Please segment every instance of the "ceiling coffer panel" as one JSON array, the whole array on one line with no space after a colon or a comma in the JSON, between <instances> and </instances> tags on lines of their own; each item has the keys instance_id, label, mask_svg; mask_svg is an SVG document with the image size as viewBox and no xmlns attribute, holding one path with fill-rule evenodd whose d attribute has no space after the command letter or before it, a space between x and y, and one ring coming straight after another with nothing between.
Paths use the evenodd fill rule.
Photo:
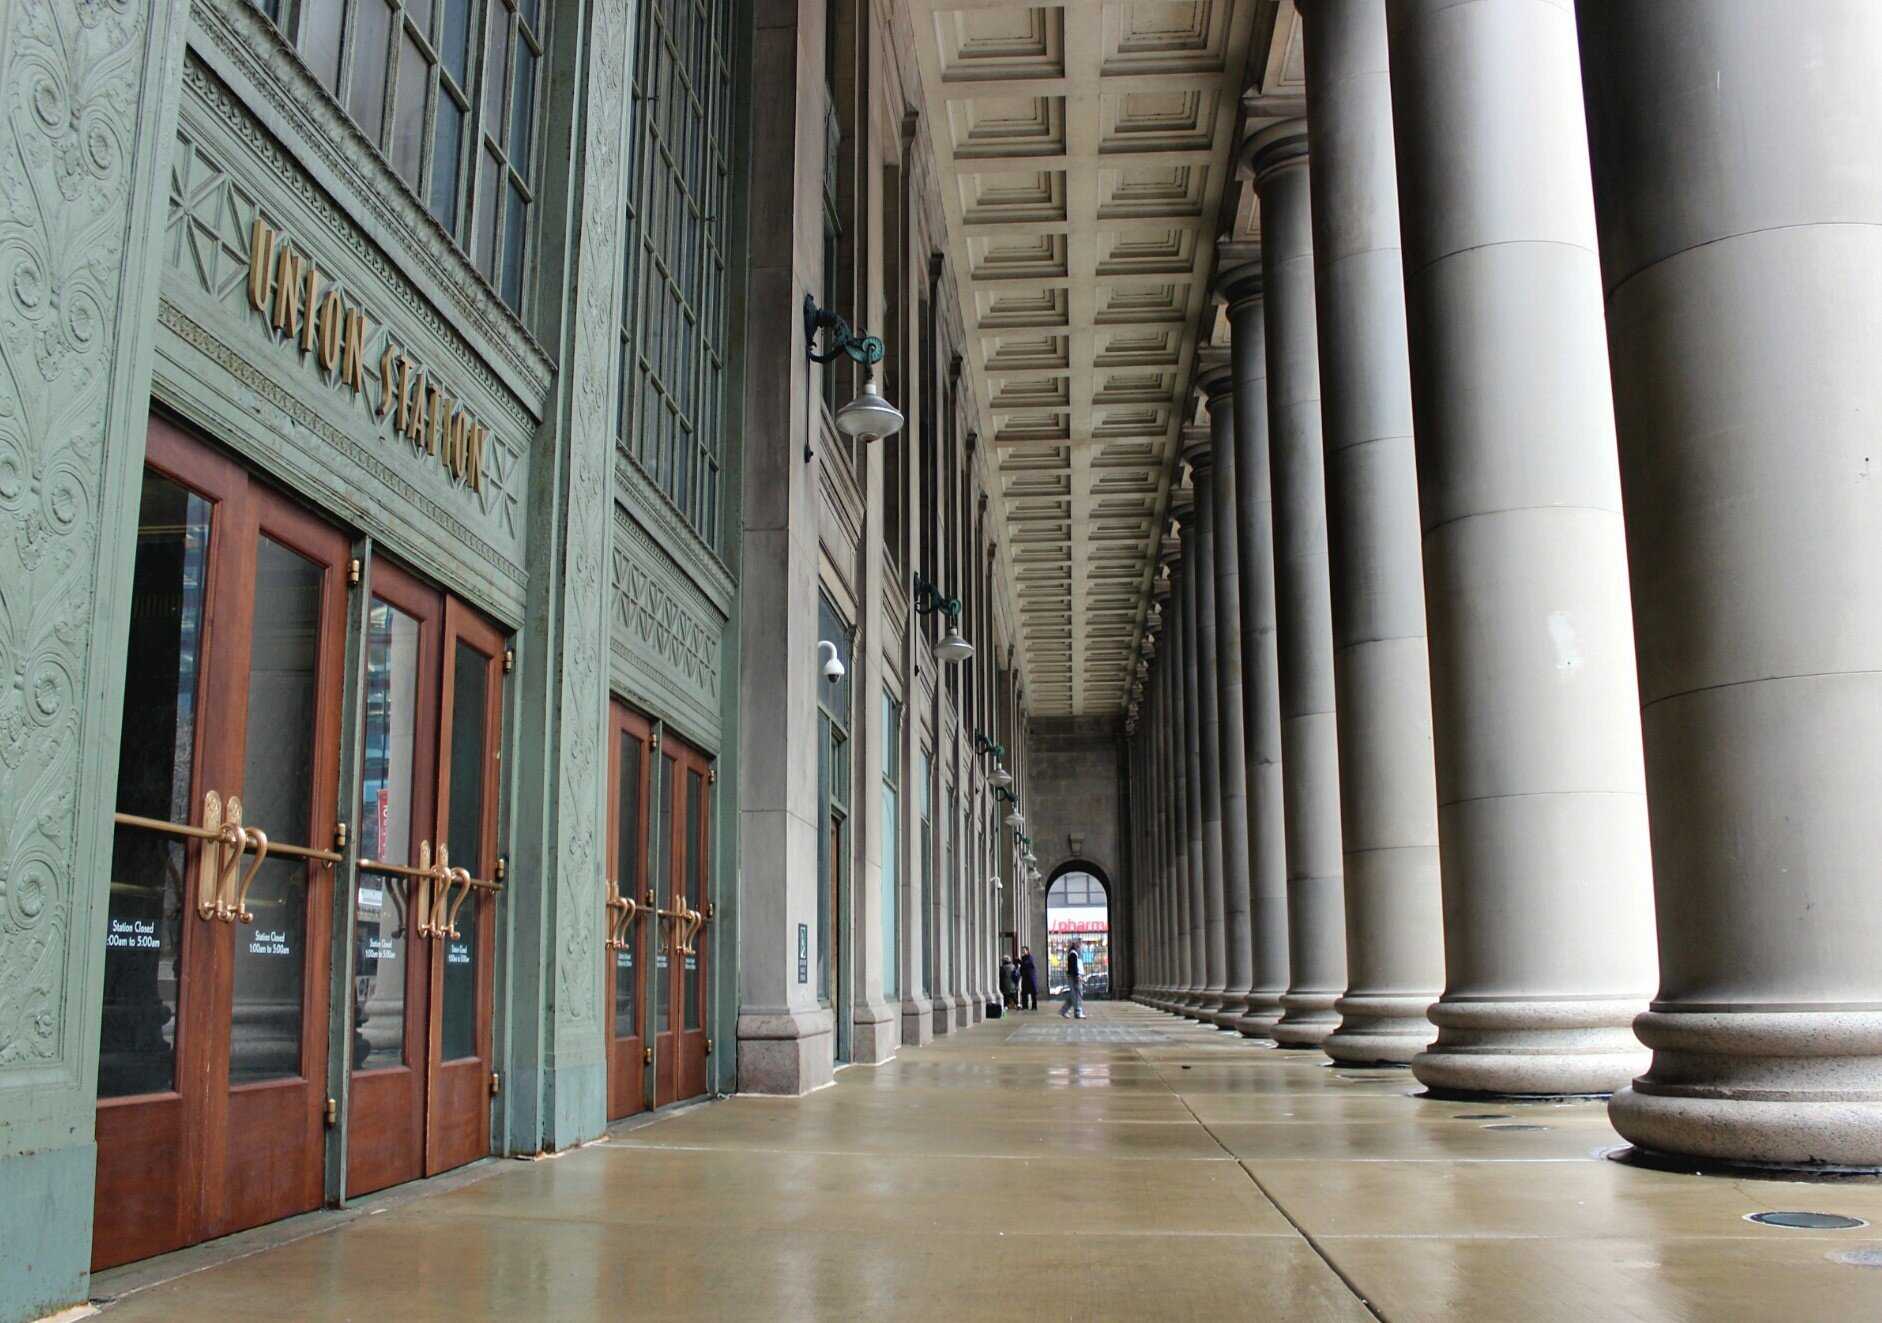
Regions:
<instances>
[{"instance_id":1,"label":"ceiling coffer panel","mask_svg":"<svg viewBox=\"0 0 1882 1323\"><path fill-rule=\"evenodd\" d=\"M935 127L952 283L969 340L964 356L992 471L1002 564L1017 614L1028 704L1040 716L1120 713L1143 636L1158 537L1201 328L1207 328L1215 225L1234 177L1231 142L1258 5L1227 0L1069 0L1063 5L905 0L913 20L925 120Z\"/></svg>"}]
</instances>

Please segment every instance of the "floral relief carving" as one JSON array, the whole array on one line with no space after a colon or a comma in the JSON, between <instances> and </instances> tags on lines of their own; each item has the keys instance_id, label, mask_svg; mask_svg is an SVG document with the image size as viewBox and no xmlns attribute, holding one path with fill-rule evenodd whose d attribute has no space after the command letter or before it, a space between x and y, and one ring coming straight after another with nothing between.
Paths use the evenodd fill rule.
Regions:
<instances>
[{"instance_id":1,"label":"floral relief carving","mask_svg":"<svg viewBox=\"0 0 1882 1323\"><path fill-rule=\"evenodd\" d=\"M613 455L613 377L618 339L616 303L620 250L622 109L625 105L627 29L625 0L597 0L594 9L581 192L583 216L577 259L578 303L572 372L565 566L562 708L567 739L561 764L561 811L557 919L562 938L558 975L558 1019L574 1028L597 1021L599 983L594 974L599 952L603 771L597 734L606 718L607 680L603 665L609 612L602 580L602 557L610 543L606 515L611 496L607 465Z\"/></svg>"},{"instance_id":2,"label":"floral relief carving","mask_svg":"<svg viewBox=\"0 0 1882 1323\"><path fill-rule=\"evenodd\" d=\"M120 301L133 127L145 51L144 12L127 0L14 0L0 20L4 65L0 70L0 1069L59 1062L65 1041L68 933L74 921L78 756L89 660L109 391Z\"/></svg>"}]
</instances>

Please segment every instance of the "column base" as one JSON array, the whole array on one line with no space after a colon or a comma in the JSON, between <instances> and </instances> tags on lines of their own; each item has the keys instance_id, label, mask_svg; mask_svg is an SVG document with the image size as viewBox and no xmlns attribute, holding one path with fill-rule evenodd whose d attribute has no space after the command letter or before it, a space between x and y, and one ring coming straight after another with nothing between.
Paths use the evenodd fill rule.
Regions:
<instances>
[{"instance_id":1,"label":"column base","mask_svg":"<svg viewBox=\"0 0 1882 1323\"><path fill-rule=\"evenodd\" d=\"M834 1014L822 1008L805 1011L765 1012L741 1012L737 1025L738 1088L740 1092L791 1096L805 1094L834 1079Z\"/></svg>"},{"instance_id":2,"label":"column base","mask_svg":"<svg viewBox=\"0 0 1882 1323\"><path fill-rule=\"evenodd\" d=\"M1273 1027L1272 1036L1281 1047L1317 1048L1339 1027L1340 1019L1334 1008L1338 993L1310 991L1298 992L1290 991L1282 996L1281 1003L1284 1012L1280 1021Z\"/></svg>"},{"instance_id":3,"label":"column base","mask_svg":"<svg viewBox=\"0 0 1882 1323\"><path fill-rule=\"evenodd\" d=\"M1341 1020L1337 1028L1319 1046L1336 1062L1358 1066L1378 1064L1405 1065L1430 1046L1436 1031L1427 1014L1436 995L1361 994L1342 997L1333 1005Z\"/></svg>"},{"instance_id":4,"label":"column base","mask_svg":"<svg viewBox=\"0 0 1882 1323\"><path fill-rule=\"evenodd\" d=\"M898 1009L887 1002L861 1002L852 1008L851 1064L877 1065L892 1059L900 1045Z\"/></svg>"},{"instance_id":5,"label":"column base","mask_svg":"<svg viewBox=\"0 0 1882 1323\"><path fill-rule=\"evenodd\" d=\"M950 994L943 993L936 996L932 1003L932 1033L936 1039L952 1032L954 1019L954 1001Z\"/></svg>"},{"instance_id":6,"label":"column base","mask_svg":"<svg viewBox=\"0 0 1882 1323\"><path fill-rule=\"evenodd\" d=\"M1242 1013L1236 1023L1236 1028L1245 1037L1267 1040L1272 1040L1274 1028L1282 1019L1281 991L1256 989L1250 992Z\"/></svg>"},{"instance_id":7,"label":"column base","mask_svg":"<svg viewBox=\"0 0 1882 1323\"><path fill-rule=\"evenodd\" d=\"M934 1034L934 1006L927 998L918 996L904 1000L901 1005L901 1042L908 1046L920 1046L931 1042Z\"/></svg>"},{"instance_id":8,"label":"column base","mask_svg":"<svg viewBox=\"0 0 1882 1323\"><path fill-rule=\"evenodd\" d=\"M1430 1008L1429 1017L1439 1030L1434 1044L1411 1061L1414 1077L1434 1092L1464 1096L1553 1096L1610 1094L1646 1068L1649 1058L1630 1028L1641 1003L1631 999L1576 1001L1440 1001Z\"/></svg>"},{"instance_id":9,"label":"column base","mask_svg":"<svg viewBox=\"0 0 1882 1323\"><path fill-rule=\"evenodd\" d=\"M1641 1077L1615 1092L1609 1108L1610 1121L1624 1138L1648 1153L1778 1171L1871 1174L1882 1168L1882 1012L1720 1012L1647 1011L1635 1020L1635 1032L1652 1051L1651 1066Z\"/></svg>"},{"instance_id":10,"label":"column base","mask_svg":"<svg viewBox=\"0 0 1882 1323\"><path fill-rule=\"evenodd\" d=\"M968 1028L974 1023L971 1001L963 994L952 994L950 998L952 1005L954 1027L959 1028Z\"/></svg>"}]
</instances>

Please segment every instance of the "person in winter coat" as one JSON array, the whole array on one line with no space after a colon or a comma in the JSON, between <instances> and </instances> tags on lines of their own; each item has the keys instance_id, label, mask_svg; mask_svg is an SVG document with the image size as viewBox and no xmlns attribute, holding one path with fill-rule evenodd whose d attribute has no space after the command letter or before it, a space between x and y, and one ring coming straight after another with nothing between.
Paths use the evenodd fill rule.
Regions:
<instances>
[{"instance_id":1,"label":"person in winter coat","mask_svg":"<svg viewBox=\"0 0 1882 1323\"><path fill-rule=\"evenodd\" d=\"M1030 947L1022 947L1017 973L1021 995L1021 1009L1038 1010L1037 978L1037 969Z\"/></svg>"},{"instance_id":2,"label":"person in winter coat","mask_svg":"<svg viewBox=\"0 0 1882 1323\"><path fill-rule=\"evenodd\" d=\"M1068 943L1065 956L1067 981L1064 1003L1061 1010L1061 1018L1087 1018L1083 1003L1083 983L1084 979L1082 951L1078 939L1072 938Z\"/></svg>"},{"instance_id":3,"label":"person in winter coat","mask_svg":"<svg viewBox=\"0 0 1882 1323\"><path fill-rule=\"evenodd\" d=\"M1011 956L1002 954L999 974L1003 1005L1007 1008L1016 1008L1018 1004L1017 994L1019 981L1017 968Z\"/></svg>"}]
</instances>

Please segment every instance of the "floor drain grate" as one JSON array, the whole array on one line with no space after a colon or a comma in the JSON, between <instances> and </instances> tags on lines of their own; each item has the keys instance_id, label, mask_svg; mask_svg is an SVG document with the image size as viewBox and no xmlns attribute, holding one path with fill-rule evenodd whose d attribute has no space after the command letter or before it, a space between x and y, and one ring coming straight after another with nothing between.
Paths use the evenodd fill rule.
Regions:
<instances>
[{"instance_id":1,"label":"floor drain grate","mask_svg":"<svg viewBox=\"0 0 1882 1323\"><path fill-rule=\"evenodd\" d=\"M1506 1119L1512 1114L1502 1113L1467 1113L1463 1114L1455 1114L1453 1119L1468 1120L1499 1120Z\"/></svg>"},{"instance_id":2,"label":"floor drain grate","mask_svg":"<svg viewBox=\"0 0 1882 1323\"><path fill-rule=\"evenodd\" d=\"M1746 1220L1762 1224L1792 1229L1837 1230L1855 1229L1867 1226L1867 1222L1861 1219L1843 1215L1802 1211L1767 1211L1747 1215Z\"/></svg>"}]
</instances>

